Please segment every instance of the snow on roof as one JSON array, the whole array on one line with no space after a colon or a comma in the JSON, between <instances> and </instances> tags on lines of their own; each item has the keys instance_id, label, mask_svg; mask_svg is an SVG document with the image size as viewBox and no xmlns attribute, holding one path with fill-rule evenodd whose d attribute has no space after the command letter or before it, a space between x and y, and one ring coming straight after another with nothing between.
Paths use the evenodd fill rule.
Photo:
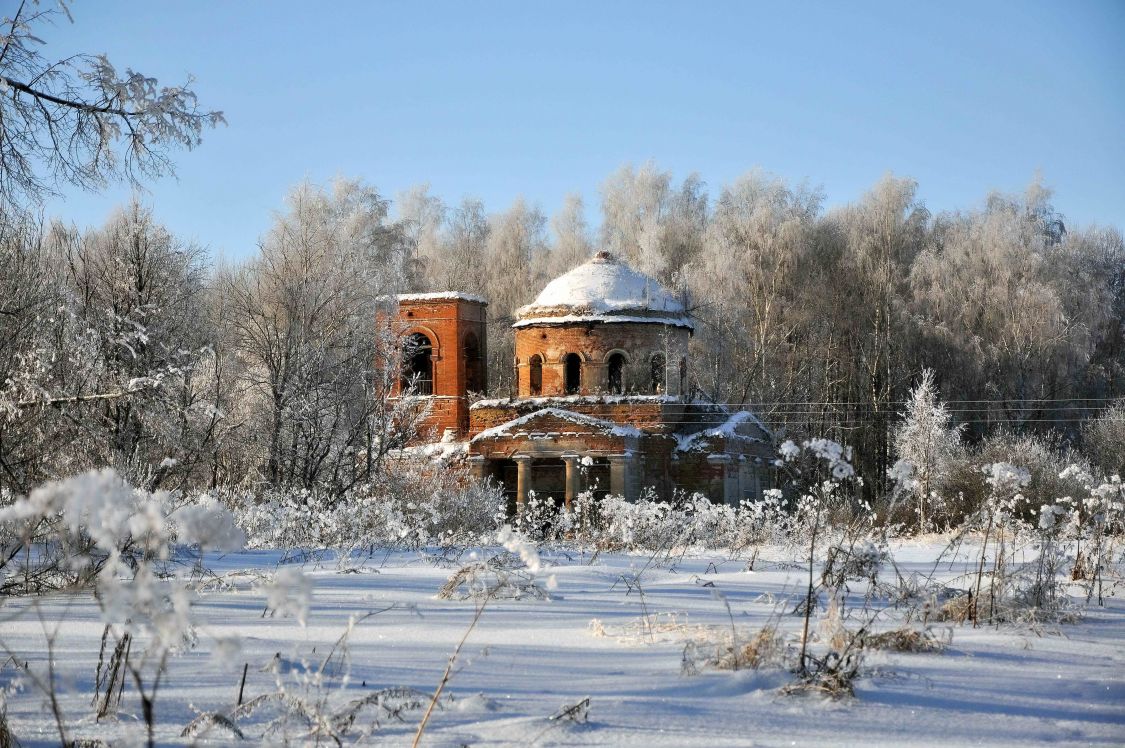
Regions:
<instances>
[{"instance_id":1,"label":"snow on roof","mask_svg":"<svg viewBox=\"0 0 1125 748\"><path fill-rule=\"evenodd\" d=\"M532 303L517 310L517 327L535 324L564 324L572 322L640 322L670 324L692 328L683 305L656 281L619 261L608 252L599 252L595 257L548 283Z\"/></svg>"},{"instance_id":2,"label":"snow on roof","mask_svg":"<svg viewBox=\"0 0 1125 748\"><path fill-rule=\"evenodd\" d=\"M466 454L468 450L468 442L452 440L448 441L444 439L440 441L408 446L398 450L397 454L406 457L424 457L436 462L446 462Z\"/></svg>"},{"instance_id":3,"label":"snow on roof","mask_svg":"<svg viewBox=\"0 0 1125 748\"><path fill-rule=\"evenodd\" d=\"M539 417L546 415L577 424L594 428L600 432L615 436L628 437L638 437L643 434L638 428L627 426L622 426L606 420L558 408L545 408L519 417L505 423L482 431L473 438L471 442L515 434L518 427L528 424Z\"/></svg>"},{"instance_id":4,"label":"snow on roof","mask_svg":"<svg viewBox=\"0 0 1125 748\"><path fill-rule=\"evenodd\" d=\"M451 291L444 292L400 294L396 297L399 302L449 300L459 300L478 303L487 305L487 301L482 297L475 295L466 293Z\"/></svg>"},{"instance_id":5,"label":"snow on roof","mask_svg":"<svg viewBox=\"0 0 1125 748\"><path fill-rule=\"evenodd\" d=\"M660 324L683 327L690 329L695 329L693 323L685 317L651 316L643 317L637 316L606 314L571 314L560 316L536 317L522 319L513 324L512 328L518 328L539 325L562 325L578 323L639 323Z\"/></svg>"},{"instance_id":6,"label":"snow on roof","mask_svg":"<svg viewBox=\"0 0 1125 748\"><path fill-rule=\"evenodd\" d=\"M701 431L684 436L677 437L679 451L689 451L697 446L701 446L712 438L741 439L752 441L765 441L759 438L747 436L738 432L738 428L745 424L753 424L768 436L770 433L758 418L748 411L740 411L733 414L723 423L717 427Z\"/></svg>"},{"instance_id":7,"label":"snow on roof","mask_svg":"<svg viewBox=\"0 0 1125 748\"><path fill-rule=\"evenodd\" d=\"M543 408L559 404L578 405L637 403L679 403L684 401L679 397L672 395L577 395L511 398L513 397L486 399L478 400L471 405L469 409L510 406Z\"/></svg>"}]
</instances>

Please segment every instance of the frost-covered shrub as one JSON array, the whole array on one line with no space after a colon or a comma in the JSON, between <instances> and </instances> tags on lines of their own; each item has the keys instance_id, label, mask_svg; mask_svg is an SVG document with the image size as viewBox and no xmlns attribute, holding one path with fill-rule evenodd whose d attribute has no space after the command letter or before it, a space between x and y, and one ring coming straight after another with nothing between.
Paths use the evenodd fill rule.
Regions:
<instances>
[{"instance_id":1,"label":"frost-covered shrub","mask_svg":"<svg viewBox=\"0 0 1125 748\"><path fill-rule=\"evenodd\" d=\"M887 473L896 486L888 510L890 522L903 521L922 532L928 531L937 519L943 519L946 488L943 484L951 463L961 451L960 436L961 429L952 425L952 418L945 405L938 400L933 371L925 368L918 386L912 390L902 422L894 429L893 439L898 461Z\"/></svg>"},{"instance_id":2,"label":"frost-covered shrub","mask_svg":"<svg viewBox=\"0 0 1125 748\"><path fill-rule=\"evenodd\" d=\"M61 589L79 589L96 585L115 585L119 575L142 574L145 564L169 559L178 545L227 550L240 548L246 537L234 523L233 518L217 501L206 495L188 501L166 491L150 492L132 487L109 468L45 484L0 511L0 594L29 594Z\"/></svg>"},{"instance_id":3,"label":"frost-covered shrub","mask_svg":"<svg viewBox=\"0 0 1125 748\"><path fill-rule=\"evenodd\" d=\"M423 472L418 465L405 465L382 474L371 482L354 487L339 497L306 491L270 491L260 497L246 494L227 497L241 527L247 531L250 546L260 548L315 549L331 548L352 552L368 548L440 546L478 543L495 532L502 518L503 495L497 486L469 480L464 472L451 467Z\"/></svg>"},{"instance_id":4,"label":"frost-covered shrub","mask_svg":"<svg viewBox=\"0 0 1125 748\"><path fill-rule=\"evenodd\" d=\"M1071 569L1071 580L1087 584L1087 601L1097 595L1100 604L1103 600L1105 573L1111 569L1118 544L1125 533L1125 485L1117 474L1099 482L1079 466L1073 465L1063 471L1062 478L1078 481L1085 489L1079 498L1063 497L1054 505L1042 508L1039 525L1040 532L1049 537L1057 537L1073 543L1074 553Z\"/></svg>"},{"instance_id":5,"label":"frost-covered shrub","mask_svg":"<svg viewBox=\"0 0 1125 748\"><path fill-rule=\"evenodd\" d=\"M1085 424L1082 432L1083 442L1083 450L1090 458L1105 474L1116 475L1125 474L1125 398L1116 401L1096 418Z\"/></svg>"},{"instance_id":6,"label":"frost-covered shrub","mask_svg":"<svg viewBox=\"0 0 1125 748\"><path fill-rule=\"evenodd\" d=\"M1062 443L1058 435L1018 434L1002 431L982 441L975 450L961 455L951 463L949 474L944 482L947 517L951 526L956 526L982 508L990 495L989 486L980 470L980 465L1002 463L1020 465L1028 471L1029 480L1020 492L1026 501L1021 508L1021 516L1030 523L1037 522L1039 507L1052 503L1059 497L1081 493L1083 489L1082 485L1064 472L1069 465L1078 464L1085 472L1094 472L1083 456Z\"/></svg>"},{"instance_id":7,"label":"frost-covered shrub","mask_svg":"<svg viewBox=\"0 0 1125 748\"><path fill-rule=\"evenodd\" d=\"M191 503L165 491L153 493L132 487L109 468L45 484L0 511L0 595L35 595L56 591L92 591L106 621L94 681L95 716L100 719L115 713L127 682L137 690L149 740L153 744L154 715L153 704L169 655L195 644L190 574L167 574L167 563L179 559L184 546L196 546L200 551L241 549L246 537L219 503L205 496ZM32 673L28 664L30 679L50 700L62 744L70 744L58 702L52 666L54 635L48 635L46 673Z\"/></svg>"},{"instance_id":8,"label":"frost-covered shrub","mask_svg":"<svg viewBox=\"0 0 1125 748\"><path fill-rule=\"evenodd\" d=\"M513 518L513 530L535 543L553 542L563 537L569 528L571 521L566 512L558 510L553 499L547 496L541 496L531 490L521 511Z\"/></svg>"},{"instance_id":9,"label":"frost-covered shrub","mask_svg":"<svg viewBox=\"0 0 1125 748\"><path fill-rule=\"evenodd\" d=\"M793 516L785 507L781 491L769 490L760 501L743 500L737 507L712 502L701 494L678 494L669 502L659 500L650 491L634 501L612 495L596 500L591 493L580 494L569 512L561 511L555 517L551 526L555 538L606 549L651 550L690 547L721 548L737 552L766 543L785 542L792 536Z\"/></svg>"}]
</instances>

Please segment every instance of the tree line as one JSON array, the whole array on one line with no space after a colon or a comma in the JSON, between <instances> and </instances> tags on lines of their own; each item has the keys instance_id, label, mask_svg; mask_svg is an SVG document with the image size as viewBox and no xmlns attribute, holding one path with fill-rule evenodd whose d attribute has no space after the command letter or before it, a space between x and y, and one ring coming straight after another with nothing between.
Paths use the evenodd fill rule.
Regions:
<instances>
[{"instance_id":1,"label":"tree line","mask_svg":"<svg viewBox=\"0 0 1125 748\"><path fill-rule=\"evenodd\" d=\"M999 430L1018 433L1054 432L1070 445L1082 444L1083 426L1124 393L1125 248L1117 228L1070 226L1051 204L1051 193L1038 178L1020 195L990 194L970 209L932 213L919 198L917 182L889 174L853 203L827 211L822 190L755 170L710 194L697 175L677 181L670 172L648 164L622 167L602 184L599 227L589 227L581 197L572 195L551 219L522 200L492 216L474 199L449 207L422 185L402 195L398 206L411 249L408 279L416 289L446 288L482 294L490 300L490 381L499 392L512 391L512 317L551 278L581 261L595 248L606 248L684 296L699 324L692 345L690 379L697 397L757 411L779 434L828 436L855 447L861 474L875 477L874 492L894 460L892 432L925 368L936 371L935 384L971 444Z\"/></svg>"},{"instance_id":2,"label":"tree line","mask_svg":"<svg viewBox=\"0 0 1125 748\"><path fill-rule=\"evenodd\" d=\"M914 181L888 175L852 204L826 211L821 191L755 170L710 196L697 176L680 181L651 165L621 168L602 185L600 227L590 228L581 198L573 195L552 218L520 198L507 210L492 214L476 199L449 206L421 185L391 200L359 180L296 186L247 261L214 263L205 249L173 235L138 201L123 207L102 227L89 230L6 212L0 237L0 487L20 494L44 479L107 463L140 485L163 487L269 486L340 492L369 476L402 441L403 405L387 398L396 373L376 366L399 355L389 328L376 322L381 303L402 291L454 290L480 294L489 299L489 395L512 394L512 315L548 281L605 247L683 296L697 321L689 374L693 397L756 411L781 438L824 435L850 445L874 495L897 457L893 437L910 394L926 368L970 444L997 432L1052 433L1058 444L1080 446L1085 435L1107 470L1120 469L1109 406L1124 390L1125 248L1118 230L1069 227L1038 180L1021 196L993 194L972 210L932 214L918 199Z\"/></svg>"}]
</instances>

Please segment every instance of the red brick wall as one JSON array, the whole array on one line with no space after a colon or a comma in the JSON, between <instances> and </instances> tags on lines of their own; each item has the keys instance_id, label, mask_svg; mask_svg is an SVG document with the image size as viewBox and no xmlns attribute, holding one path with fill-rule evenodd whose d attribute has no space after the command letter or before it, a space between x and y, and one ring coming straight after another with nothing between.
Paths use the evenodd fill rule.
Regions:
<instances>
[{"instance_id":1,"label":"red brick wall","mask_svg":"<svg viewBox=\"0 0 1125 748\"><path fill-rule=\"evenodd\" d=\"M403 337L417 332L426 335L433 347L432 356L434 383L431 413L421 430L440 438L445 429L454 429L461 435L466 434L469 426L468 398L466 391L469 364L465 355L465 343L470 333L476 334L479 346L478 365L484 390L487 386L486 307L481 302L451 298L436 300L401 300L395 325L396 333ZM399 394L396 382L395 397Z\"/></svg>"},{"instance_id":2,"label":"red brick wall","mask_svg":"<svg viewBox=\"0 0 1125 748\"><path fill-rule=\"evenodd\" d=\"M543 357L542 396L565 395L563 357L569 353L579 353L583 359L580 394L601 394L608 390L606 360L612 352L620 349L635 366L646 367L652 353L663 352L668 362L667 393L679 394L679 360L686 355L689 332L686 328L640 323L579 323L574 325L517 328L515 332L515 352L518 375L518 394L522 397L531 397L529 361L534 354ZM647 393L648 382L644 381L641 385ZM647 367L644 376L647 381Z\"/></svg>"}]
</instances>

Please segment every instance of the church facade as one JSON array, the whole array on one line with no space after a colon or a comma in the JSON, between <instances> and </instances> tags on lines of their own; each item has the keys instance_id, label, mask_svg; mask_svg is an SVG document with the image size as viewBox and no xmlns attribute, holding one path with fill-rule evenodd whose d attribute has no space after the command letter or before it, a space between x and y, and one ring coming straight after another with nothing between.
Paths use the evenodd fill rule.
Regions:
<instances>
[{"instance_id":1,"label":"church facade","mask_svg":"<svg viewBox=\"0 0 1125 748\"><path fill-rule=\"evenodd\" d=\"M549 283L532 303L518 310L515 323L515 397L470 401L474 394L486 391L486 300L454 292L398 296L398 324L404 343L402 394L432 398L426 424L432 434L467 442L467 457L477 478L498 481L517 511L533 492L569 506L580 492L621 495L631 500L645 494L667 500L680 493L702 493L714 501L737 505L742 499L757 500L766 484L772 452L770 433L752 413L688 398L689 342L695 327L684 305L658 283L604 252Z\"/></svg>"}]
</instances>

